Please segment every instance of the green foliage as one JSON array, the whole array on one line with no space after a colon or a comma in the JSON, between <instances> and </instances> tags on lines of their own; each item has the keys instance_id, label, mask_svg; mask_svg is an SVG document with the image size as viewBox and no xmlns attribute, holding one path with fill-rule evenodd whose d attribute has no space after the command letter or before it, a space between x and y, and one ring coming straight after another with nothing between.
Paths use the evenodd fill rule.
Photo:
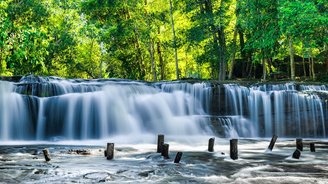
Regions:
<instances>
[{"instance_id":1,"label":"green foliage","mask_svg":"<svg viewBox=\"0 0 328 184\"><path fill-rule=\"evenodd\" d=\"M173 6L173 17L176 35L175 44L172 35L169 0L43 0L1 0L0 5L0 75L23 75L31 73L42 75L55 75L65 77L95 78L104 77L127 78L145 80L152 80L156 77L163 80L176 79L175 68L174 49L177 48L179 61L179 72L182 78L196 77L201 78L213 78L224 77L226 70L225 64L229 62L232 55L242 62L245 70L248 66L265 59L273 60L285 58L288 54L288 39L292 37L296 54L306 58L314 57L316 62L326 62L323 53L327 52L328 38L328 5L327 0L270 0L265 1L255 0L172 0ZM238 31L238 38L233 41L234 29ZM267 67L274 70L275 66Z\"/></svg>"}]
</instances>

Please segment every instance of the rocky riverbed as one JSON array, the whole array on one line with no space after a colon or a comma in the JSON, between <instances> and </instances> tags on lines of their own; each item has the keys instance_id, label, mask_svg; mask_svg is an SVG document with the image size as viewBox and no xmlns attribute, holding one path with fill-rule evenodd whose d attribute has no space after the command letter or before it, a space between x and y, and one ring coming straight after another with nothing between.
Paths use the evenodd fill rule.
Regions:
<instances>
[{"instance_id":1,"label":"rocky riverbed","mask_svg":"<svg viewBox=\"0 0 328 184\"><path fill-rule=\"evenodd\" d=\"M278 139L272 152L266 150L270 140L266 139L239 139L238 145L239 155L239 160L231 160L229 156L229 139L216 138L213 154L207 151L207 145L208 137L198 137L191 140L180 140L167 138L166 142L170 144L170 159L163 159L161 155L156 152L156 141L136 144L115 143L114 160L107 160L104 156L106 141L51 142L5 142L0 147L0 183L97 183L101 182L110 183L328 183L328 147L327 140L305 140L302 154L300 159L294 159L290 156L295 150L295 139ZM172 163L177 151L183 151L182 161L178 164ZM52 161L46 162L42 153L43 148L48 148ZM316 152L310 152L309 143L316 142Z\"/></svg>"}]
</instances>

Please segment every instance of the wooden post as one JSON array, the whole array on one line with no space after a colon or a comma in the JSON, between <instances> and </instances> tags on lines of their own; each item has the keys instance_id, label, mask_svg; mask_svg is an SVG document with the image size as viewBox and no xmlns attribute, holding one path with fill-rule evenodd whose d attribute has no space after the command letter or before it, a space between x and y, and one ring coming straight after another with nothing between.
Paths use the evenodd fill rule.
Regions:
<instances>
[{"instance_id":1,"label":"wooden post","mask_svg":"<svg viewBox=\"0 0 328 184\"><path fill-rule=\"evenodd\" d=\"M45 159L47 162L51 160L51 158L50 158L48 149L43 149L43 152Z\"/></svg>"},{"instance_id":2,"label":"wooden post","mask_svg":"<svg viewBox=\"0 0 328 184\"><path fill-rule=\"evenodd\" d=\"M310 143L310 148L311 152L315 152L315 143Z\"/></svg>"},{"instance_id":3,"label":"wooden post","mask_svg":"<svg viewBox=\"0 0 328 184\"><path fill-rule=\"evenodd\" d=\"M292 157L295 159L299 159L301 155L301 151L298 149L296 149L293 154Z\"/></svg>"},{"instance_id":4,"label":"wooden post","mask_svg":"<svg viewBox=\"0 0 328 184\"><path fill-rule=\"evenodd\" d=\"M157 153L162 153L162 149L164 142L164 135L160 134L159 136L158 134L157 148Z\"/></svg>"},{"instance_id":5,"label":"wooden post","mask_svg":"<svg viewBox=\"0 0 328 184\"><path fill-rule=\"evenodd\" d=\"M234 160L238 159L238 139L231 139L230 142L230 158Z\"/></svg>"},{"instance_id":6,"label":"wooden post","mask_svg":"<svg viewBox=\"0 0 328 184\"><path fill-rule=\"evenodd\" d=\"M296 139L296 147L298 150L303 151L303 146L302 139L300 138L298 139Z\"/></svg>"},{"instance_id":7,"label":"wooden post","mask_svg":"<svg viewBox=\"0 0 328 184\"><path fill-rule=\"evenodd\" d=\"M268 148L268 149L272 151L273 148L278 137L279 136L273 135L269 145Z\"/></svg>"},{"instance_id":8,"label":"wooden post","mask_svg":"<svg viewBox=\"0 0 328 184\"><path fill-rule=\"evenodd\" d=\"M177 152L174 162L175 163L179 163L181 159L183 153L181 152Z\"/></svg>"},{"instance_id":9,"label":"wooden post","mask_svg":"<svg viewBox=\"0 0 328 184\"><path fill-rule=\"evenodd\" d=\"M213 152L214 150L214 144L215 138L210 138L209 141L208 146L208 150L209 152Z\"/></svg>"},{"instance_id":10,"label":"wooden post","mask_svg":"<svg viewBox=\"0 0 328 184\"><path fill-rule=\"evenodd\" d=\"M162 150L161 154L165 159L169 159L169 144L163 144L162 146Z\"/></svg>"},{"instance_id":11,"label":"wooden post","mask_svg":"<svg viewBox=\"0 0 328 184\"><path fill-rule=\"evenodd\" d=\"M107 150L104 151L104 156L107 157Z\"/></svg>"},{"instance_id":12,"label":"wooden post","mask_svg":"<svg viewBox=\"0 0 328 184\"><path fill-rule=\"evenodd\" d=\"M108 160L112 160L114 156L114 143L107 143L107 150L106 151L107 155L106 153L107 159Z\"/></svg>"}]
</instances>

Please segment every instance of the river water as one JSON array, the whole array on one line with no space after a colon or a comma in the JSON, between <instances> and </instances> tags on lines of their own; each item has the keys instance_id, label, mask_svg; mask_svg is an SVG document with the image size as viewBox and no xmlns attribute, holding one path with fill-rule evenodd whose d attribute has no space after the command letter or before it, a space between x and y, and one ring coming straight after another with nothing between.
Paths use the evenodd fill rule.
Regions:
<instances>
[{"instance_id":1,"label":"river water","mask_svg":"<svg viewBox=\"0 0 328 184\"><path fill-rule=\"evenodd\" d=\"M295 149L295 140L278 138L277 142L272 152L266 150L270 140L266 139L239 139L238 143L239 155L239 160L231 160L229 154L229 139L216 138L213 154L207 151L207 145L208 137L199 137L188 139L181 137L167 137L166 141L170 146L170 159L164 159L156 151L156 143L127 144L123 143L115 143L114 160L107 160L104 156L106 141L60 142L53 143L37 142L8 142L1 146L0 167L1 172L0 183L99 183L103 182L110 183L259 183L328 183L328 164L327 159L328 143L323 140L308 140L304 142L304 148L300 159L293 159L291 156ZM184 152L179 164L172 163L177 151ZM44 147L49 149L51 161L46 162L42 154ZM82 155L70 152L72 150L88 150L91 155ZM316 142L316 152L310 152L308 142ZM157 138L153 138L155 143Z\"/></svg>"},{"instance_id":2,"label":"river water","mask_svg":"<svg viewBox=\"0 0 328 184\"><path fill-rule=\"evenodd\" d=\"M328 85L310 85L290 83L280 84L253 84L249 85L229 84L219 84L207 81L195 82L166 82L150 83L139 81L108 79L93 80L63 79L56 77L25 76L17 83L0 81L0 183L97 183L101 182L112 183L328 183L327 141L328 125ZM158 134L164 134L166 143L170 143L170 160L163 159L156 151L156 138ZM290 156L295 150L295 138L303 137L305 147L300 159L294 159ZM229 154L229 142L231 138L238 138L239 160L231 160ZM105 160L104 151L107 142L115 143L115 160ZM271 138L274 134L279 136L276 146L272 152L266 150ZM207 152L207 144L210 137L215 137L215 153ZM45 162L42 153L43 148L48 148L52 159L50 162ZM183 152L181 164L174 164L173 160L177 151ZM309 142L315 142L318 149L314 153L309 151ZM87 150L90 155L82 155L70 150Z\"/></svg>"}]
</instances>

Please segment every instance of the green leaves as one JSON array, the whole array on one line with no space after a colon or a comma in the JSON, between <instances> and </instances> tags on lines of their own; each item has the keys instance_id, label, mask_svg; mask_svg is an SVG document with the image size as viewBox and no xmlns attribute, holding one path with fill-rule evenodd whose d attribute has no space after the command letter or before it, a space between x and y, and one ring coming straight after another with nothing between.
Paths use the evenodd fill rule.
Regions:
<instances>
[{"instance_id":1,"label":"green leaves","mask_svg":"<svg viewBox=\"0 0 328 184\"><path fill-rule=\"evenodd\" d=\"M172 34L169 0L41 0L1 0L0 5L0 75L7 74L23 75L29 73L33 73L45 75L57 75L65 77L81 77L85 78L106 77L114 77L151 80L155 71L161 79L175 79L174 49L177 48L177 52L181 77L197 76L208 77L217 77L217 72L225 73L225 64L234 51L238 61L250 60L254 63L267 58L284 58L288 52L288 38L292 37L296 54L306 56L311 55L307 51L311 49L314 55L319 55L328 45L328 7L327 0L225 0L173 0L173 10L172 14L175 24L176 40L174 45ZM233 34L235 28L239 34L233 44Z\"/></svg>"}]
</instances>

